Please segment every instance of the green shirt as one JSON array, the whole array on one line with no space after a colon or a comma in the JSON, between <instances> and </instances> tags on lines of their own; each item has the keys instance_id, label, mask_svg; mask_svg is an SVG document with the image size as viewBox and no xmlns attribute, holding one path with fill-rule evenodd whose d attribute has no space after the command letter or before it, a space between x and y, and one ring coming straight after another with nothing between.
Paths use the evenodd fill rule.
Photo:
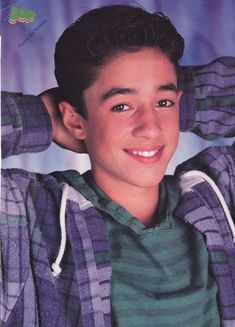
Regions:
<instances>
[{"instance_id":1,"label":"green shirt","mask_svg":"<svg viewBox=\"0 0 235 327\"><path fill-rule=\"evenodd\" d=\"M153 228L146 228L139 220L132 216L123 208L111 201L89 178L89 174L85 174L86 181L93 189L100 200L98 206L104 217L110 244L112 272L111 288L112 312L113 326L132 327L142 326L155 327L172 326L215 327L220 326L220 321L217 302L217 286L210 272L208 254L203 237L194 228L175 217L173 213L179 198L179 190L175 178L171 176L166 176L160 185L160 197L157 214L159 224ZM89 199L93 204L95 199Z\"/></svg>"}]
</instances>

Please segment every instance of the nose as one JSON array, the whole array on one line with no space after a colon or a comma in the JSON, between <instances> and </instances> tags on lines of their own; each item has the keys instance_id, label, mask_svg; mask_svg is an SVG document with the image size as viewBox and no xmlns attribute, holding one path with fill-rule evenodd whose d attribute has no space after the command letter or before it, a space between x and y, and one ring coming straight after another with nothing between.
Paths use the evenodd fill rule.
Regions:
<instances>
[{"instance_id":1,"label":"nose","mask_svg":"<svg viewBox=\"0 0 235 327\"><path fill-rule=\"evenodd\" d=\"M136 124L133 130L133 135L136 137L140 137L148 139L156 139L161 133L162 132L160 119L157 114L156 108L149 107L145 107L140 111L138 116L136 119Z\"/></svg>"}]
</instances>

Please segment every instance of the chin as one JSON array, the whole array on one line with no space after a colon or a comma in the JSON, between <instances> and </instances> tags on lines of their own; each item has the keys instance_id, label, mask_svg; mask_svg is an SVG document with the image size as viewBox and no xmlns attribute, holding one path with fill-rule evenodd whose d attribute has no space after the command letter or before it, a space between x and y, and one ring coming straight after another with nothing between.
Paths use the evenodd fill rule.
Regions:
<instances>
[{"instance_id":1,"label":"chin","mask_svg":"<svg viewBox=\"0 0 235 327\"><path fill-rule=\"evenodd\" d=\"M165 174L164 175L165 171L164 173L153 176L153 174L147 176L143 174L141 176L134 178L133 179L130 183L131 184L141 188L153 188L159 185L163 178Z\"/></svg>"}]
</instances>

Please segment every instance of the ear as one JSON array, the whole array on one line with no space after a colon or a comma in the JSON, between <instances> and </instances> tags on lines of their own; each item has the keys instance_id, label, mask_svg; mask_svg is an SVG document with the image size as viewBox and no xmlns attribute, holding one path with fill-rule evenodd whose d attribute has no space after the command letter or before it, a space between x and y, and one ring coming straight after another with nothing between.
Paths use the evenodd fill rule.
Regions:
<instances>
[{"instance_id":1,"label":"ear","mask_svg":"<svg viewBox=\"0 0 235 327\"><path fill-rule=\"evenodd\" d=\"M66 101L63 101L59 103L59 108L62 116L62 120L64 125L76 139L84 140L86 137L85 128L85 124L86 120L82 117L70 103Z\"/></svg>"},{"instance_id":2,"label":"ear","mask_svg":"<svg viewBox=\"0 0 235 327\"><path fill-rule=\"evenodd\" d=\"M179 90L177 95L178 99L178 104L183 94L183 91L181 90Z\"/></svg>"}]
</instances>

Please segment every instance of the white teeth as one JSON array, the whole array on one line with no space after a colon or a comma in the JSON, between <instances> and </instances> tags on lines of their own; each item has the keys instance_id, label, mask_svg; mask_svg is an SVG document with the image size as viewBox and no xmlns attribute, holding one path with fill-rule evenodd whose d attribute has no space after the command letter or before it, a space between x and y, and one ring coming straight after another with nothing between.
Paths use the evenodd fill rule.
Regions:
<instances>
[{"instance_id":1,"label":"white teeth","mask_svg":"<svg viewBox=\"0 0 235 327\"><path fill-rule=\"evenodd\" d=\"M132 151L132 154L144 157L152 157L160 150L154 150L150 151Z\"/></svg>"}]
</instances>

